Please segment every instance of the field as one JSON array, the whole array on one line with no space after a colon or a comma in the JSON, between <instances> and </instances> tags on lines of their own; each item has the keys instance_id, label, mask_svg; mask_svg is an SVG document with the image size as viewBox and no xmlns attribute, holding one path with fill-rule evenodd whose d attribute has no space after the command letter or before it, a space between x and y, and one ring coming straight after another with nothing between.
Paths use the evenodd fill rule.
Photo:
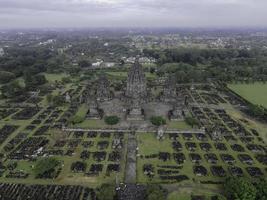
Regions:
<instances>
[{"instance_id":1,"label":"field","mask_svg":"<svg viewBox=\"0 0 267 200\"><path fill-rule=\"evenodd\" d=\"M204 142L198 139L195 135L189 140L180 134L176 139L170 139L171 135L166 134L164 140L158 140L155 133L141 133L137 135L138 146L137 179L139 183L174 183L177 181L173 180L163 179L165 176L168 177L168 173L172 172L172 176L174 175L181 176L185 175L189 178L181 182L181 185L187 184L220 182L224 180L225 176L214 175L211 168L215 165L208 162L205 157L207 153L213 153L218 159L216 163L216 166L222 166L226 173L226 177L231 174L227 172L232 165L222 159L221 155L230 155L234 157L236 167L240 167L244 173L244 176L249 178L251 176L246 171L247 165L241 162L238 157L241 153L233 149L233 145L238 145L242 146L242 141L228 141L224 139L219 143L226 145L225 146L227 150L220 150L216 149L216 143L210 139L208 139ZM207 171L207 175L198 175L194 173L194 167L199 165L204 167ZM174 156L176 153L185 155L183 162L177 163ZM153 171L153 177L144 174L144 166L147 166L150 165L149 169ZM174 142L178 142L181 144L181 148L178 152L173 146ZM264 166L255 160L253 161L255 167L258 167L264 170ZM186 145L193 142L196 146L195 150L190 150ZM210 150L204 150L200 148L204 144L212 145ZM194 161L190 155L200 155L200 161ZM245 153L251 157L255 157L253 153L247 150L242 153Z\"/></svg>"},{"instance_id":2,"label":"field","mask_svg":"<svg viewBox=\"0 0 267 200\"><path fill-rule=\"evenodd\" d=\"M68 77L68 75L64 73L54 74L44 73L45 76L49 83L50 81L52 83L56 81L60 81L63 79L61 78Z\"/></svg>"},{"instance_id":3,"label":"field","mask_svg":"<svg viewBox=\"0 0 267 200\"><path fill-rule=\"evenodd\" d=\"M240 84L242 83L236 84L232 84L228 85L228 87L241 96L249 101L254 104L261 105L267 108L267 84L256 82L258 83L244 84Z\"/></svg>"}]
</instances>

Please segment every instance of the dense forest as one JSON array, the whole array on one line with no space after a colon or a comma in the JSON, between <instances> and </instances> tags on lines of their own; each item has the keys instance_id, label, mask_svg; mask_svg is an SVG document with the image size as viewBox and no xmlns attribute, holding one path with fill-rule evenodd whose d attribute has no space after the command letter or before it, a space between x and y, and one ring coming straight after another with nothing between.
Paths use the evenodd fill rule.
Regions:
<instances>
[{"instance_id":1,"label":"dense forest","mask_svg":"<svg viewBox=\"0 0 267 200\"><path fill-rule=\"evenodd\" d=\"M144 55L158 59L158 74L161 75L167 73L175 73L177 76L178 82L182 83L191 81L202 82L211 79L228 82L235 81L244 81L248 82L253 81L267 81L267 50L251 49L253 50L225 49L189 49L183 48L181 49L168 49L164 50L152 49L146 49L143 51Z\"/></svg>"}]
</instances>

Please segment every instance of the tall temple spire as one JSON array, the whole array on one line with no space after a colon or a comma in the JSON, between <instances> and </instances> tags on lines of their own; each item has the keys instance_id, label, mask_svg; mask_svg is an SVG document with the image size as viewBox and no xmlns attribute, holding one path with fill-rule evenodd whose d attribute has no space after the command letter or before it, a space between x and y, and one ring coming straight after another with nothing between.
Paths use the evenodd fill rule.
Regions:
<instances>
[{"instance_id":1,"label":"tall temple spire","mask_svg":"<svg viewBox=\"0 0 267 200\"><path fill-rule=\"evenodd\" d=\"M111 98L110 85L109 80L107 78L104 73L102 73L99 78L98 80L96 94L98 102L99 101L105 101L110 99Z\"/></svg>"},{"instance_id":2,"label":"tall temple spire","mask_svg":"<svg viewBox=\"0 0 267 200\"><path fill-rule=\"evenodd\" d=\"M139 59L136 59L135 62L129 71L127 81L126 96L132 98L141 98L146 96L147 94L146 80L145 75L143 71L142 67L139 62Z\"/></svg>"}]
</instances>

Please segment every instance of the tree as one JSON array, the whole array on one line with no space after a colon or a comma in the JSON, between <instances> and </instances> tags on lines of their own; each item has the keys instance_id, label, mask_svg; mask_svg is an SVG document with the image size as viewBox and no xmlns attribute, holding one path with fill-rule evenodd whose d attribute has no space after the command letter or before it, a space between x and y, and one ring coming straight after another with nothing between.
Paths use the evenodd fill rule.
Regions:
<instances>
[{"instance_id":1,"label":"tree","mask_svg":"<svg viewBox=\"0 0 267 200\"><path fill-rule=\"evenodd\" d=\"M224 186L226 195L227 195L229 199L234 200L252 200L256 199L256 189L252 183L248 180L244 178L230 177L226 179Z\"/></svg>"},{"instance_id":2,"label":"tree","mask_svg":"<svg viewBox=\"0 0 267 200\"><path fill-rule=\"evenodd\" d=\"M97 199L100 200L113 200L115 196L116 192L115 191L115 186L113 185L107 184L103 184L101 187L96 190Z\"/></svg>"},{"instance_id":3,"label":"tree","mask_svg":"<svg viewBox=\"0 0 267 200\"><path fill-rule=\"evenodd\" d=\"M55 167L57 167L59 165L59 161L56 159L52 157L48 157L50 158L43 158L39 159L34 167L34 169L33 169L36 176L37 177L43 175L44 173L48 173L52 171L54 171Z\"/></svg>"},{"instance_id":4,"label":"tree","mask_svg":"<svg viewBox=\"0 0 267 200\"><path fill-rule=\"evenodd\" d=\"M252 115L256 117L263 117L265 115L265 111L264 107L258 105L254 105L252 104L250 105L249 106L249 110Z\"/></svg>"},{"instance_id":5,"label":"tree","mask_svg":"<svg viewBox=\"0 0 267 200\"><path fill-rule=\"evenodd\" d=\"M10 72L4 71L0 71L0 84L5 84L16 78L15 74L14 74Z\"/></svg>"},{"instance_id":6,"label":"tree","mask_svg":"<svg viewBox=\"0 0 267 200\"><path fill-rule=\"evenodd\" d=\"M104 119L105 123L109 125L114 125L118 123L120 119L119 117L115 116L106 116Z\"/></svg>"},{"instance_id":7,"label":"tree","mask_svg":"<svg viewBox=\"0 0 267 200\"><path fill-rule=\"evenodd\" d=\"M150 68L150 73L153 73L151 74L155 73L156 69L153 67Z\"/></svg>"},{"instance_id":8,"label":"tree","mask_svg":"<svg viewBox=\"0 0 267 200\"><path fill-rule=\"evenodd\" d=\"M85 60L80 60L82 61L79 61L78 65L82 68L89 67L91 66L91 63L89 61Z\"/></svg>"},{"instance_id":9,"label":"tree","mask_svg":"<svg viewBox=\"0 0 267 200\"><path fill-rule=\"evenodd\" d=\"M12 98L20 95L24 92L24 88L20 85L19 81L12 81L12 82L8 84L1 87L1 91L3 96L7 98Z\"/></svg>"},{"instance_id":10,"label":"tree","mask_svg":"<svg viewBox=\"0 0 267 200\"><path fill-rule=\"evenodd\" d=\"M150 118L150 121L153 125L158 126L165 125L166 123L166 121L163 117L159 116L154 116Z\"/></svg>"},{"instance_id":11,"label":"tree","mask_svg":"<svg viewBox=\"0 0 267 200\"><path fill-rule=\"evenodd\" d=\"M197 126L199 126L199 122L196 118L192 117L186 117L185 120L186 123L192 127Z\"/></svg>"},{"instance_id":12,"label":"tree","mask_svg":"<svg viewBox=\"0 0 267 200\"><path fill-rule=\"evenodd\" d=\"M165 200L166 198L166 192L161 186L157 185L149 185L146 190L146 200Z\"/></svg>"},{"instance_id":13,"label":"tree","mask_svg":"<svg viewBox=\"0 0 267 200\"><path fill-rule=\"evenodd\" d=\"M52 101L54 106L61 106L65 103L64 98L64 97L60 95L55 95L57 96L53 96L53 100Z\"/></svg>"},{"instance_id":14,"label":"tree","mask_svg":"<svg viewBox=\"0 0 267 200\"><path fill-rule=\"evenodd\" d=\"M67 83L71 83L72 81L70 77L64 77L61 79L62 83L67 84Z\"/></svg>"},{"instance_id":15,"label":"tree","mask_svg":"<svg viewBox=\"0 0 267 200\"><path fill-rule=\"evenodd\" d=\"M53 99L53 95L52 94L48 94L46 97L46 99L48 103L48 104L52 103Z\"/></svg>"},{"instance_id":16,"label":"tree","mask_svg":"<svg viewBox=\"0 0 267 200\"><path fill-rule=\"evenodd\" d=\"M257 190L256 199L259 200L267 200L267 181L264 179L260 179L262 180L257 181L255 185L255 186Z\"/></svg>"},{"instance_id":17,"label":"tree","mask_svg":"<svg viewBox=\"0 0 267 200\"><path fill-rule=\"evenodd\" d=\"M41 74L35 75L33 76L30 72L26 72L24 77L26 88L29 90L35 89L38 86L45 84L47 81L45 76Z\"/></svg>"},{"instance_id":18,"label":"tree","mask_svg":"<svg viewBox=\"0 0 267 200\"><path fill-rule=\"evenodd\" d=\"M65 102L64 96L60 95L56 95L48 94L46 97L46 99L48 103L53 105L54 106L62 106Z\"/></svg>"},{"instance_id":19,"label":"tree","mask_svg":"<svg viewBox=\"0 0 267 200\"><path fill-rule=\"evenodd\" d=\"M76 115L72 117L70 121L74 124L76 124L80 123L84 121L84 117Z\"/></svg>"}]
</instances>

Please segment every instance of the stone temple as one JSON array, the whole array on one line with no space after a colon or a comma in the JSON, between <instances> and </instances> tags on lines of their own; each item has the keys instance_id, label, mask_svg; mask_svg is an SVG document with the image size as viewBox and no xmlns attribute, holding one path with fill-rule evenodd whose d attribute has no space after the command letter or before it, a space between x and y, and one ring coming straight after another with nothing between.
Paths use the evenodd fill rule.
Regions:
<instances>
[{"instance_id":1,"label":"stone temple","mask_svg":"<svg viewBox=\"0 0 267 200\"><path fill-rule=\"evenodd\" d=\"M145 73L143 72L142 67L139 62L137 58L134 64L129 71L127 81L127 85L125 95L126 100L129 104L129 108L127 118L129 120L143 120L144 118L143 111L141 107L141 104L145 102L147 99L147 90Z\"/></svg>"},{"instance_id":2,"label":"stone temple","mask_svg":"<svg viewBox=\"0 0 267 200\"><path fill-rule=\"evenodd\" d=\"M100 119L106 116L116 115L122 119L120 125L122 127L126 127L139 126L146 127L150 125L149 119L153 116L161 116L169 118L170 120L179 121L184 120L184 118L187 114L187 106L185 103L185 91L176 86L176 77L172 74L166 78L165 82L163 83L155 81L151 81L149 85L147 85L146 77L141 64L137 58L134 64L129 68L127 80L122 90L116 91L114 87L115 83L111 85L105 74L100 75L96 82L89 82L88 87L84 90L80 103L86 103L89 109L87 114L87 118L92 119Z\"/></svg>"},{"instance_id":3,"label":"stone temple","mask_svg":"<svg viewBox=\"0 0 267 200\"><path fill-rule=\"evenodd\" d=\"M109 81L105 75L103 74L101 74L98 80L97 85L96 95L97 101L107 101L111 99L110 85Z\"/></svg>"},{"instance_id":4,"label":"stone temple","mask_svg":"<svg viewBox=\"0 0 267 200\"><path fill-rule=\"evenodd\" d=\"M176 88L176 79L175 75L170 75L166 80L164 86L162 101L169 102L175 102L177 97Z\"/></svg>"},{"instance_id":5,"label":"stone temple","mask_svg":"<svg viewBox=\"0 0 267 200\"><path fill-rule=\"evenodd\" d=\"M135 98L141 99L145 99L147 96L147 91L146 80L145 75L139 62L137 58L134 64L131 68L128 74L126 91L125 94L125 96L131 99L137 99Z\"/></svg>"}]
</instances>

